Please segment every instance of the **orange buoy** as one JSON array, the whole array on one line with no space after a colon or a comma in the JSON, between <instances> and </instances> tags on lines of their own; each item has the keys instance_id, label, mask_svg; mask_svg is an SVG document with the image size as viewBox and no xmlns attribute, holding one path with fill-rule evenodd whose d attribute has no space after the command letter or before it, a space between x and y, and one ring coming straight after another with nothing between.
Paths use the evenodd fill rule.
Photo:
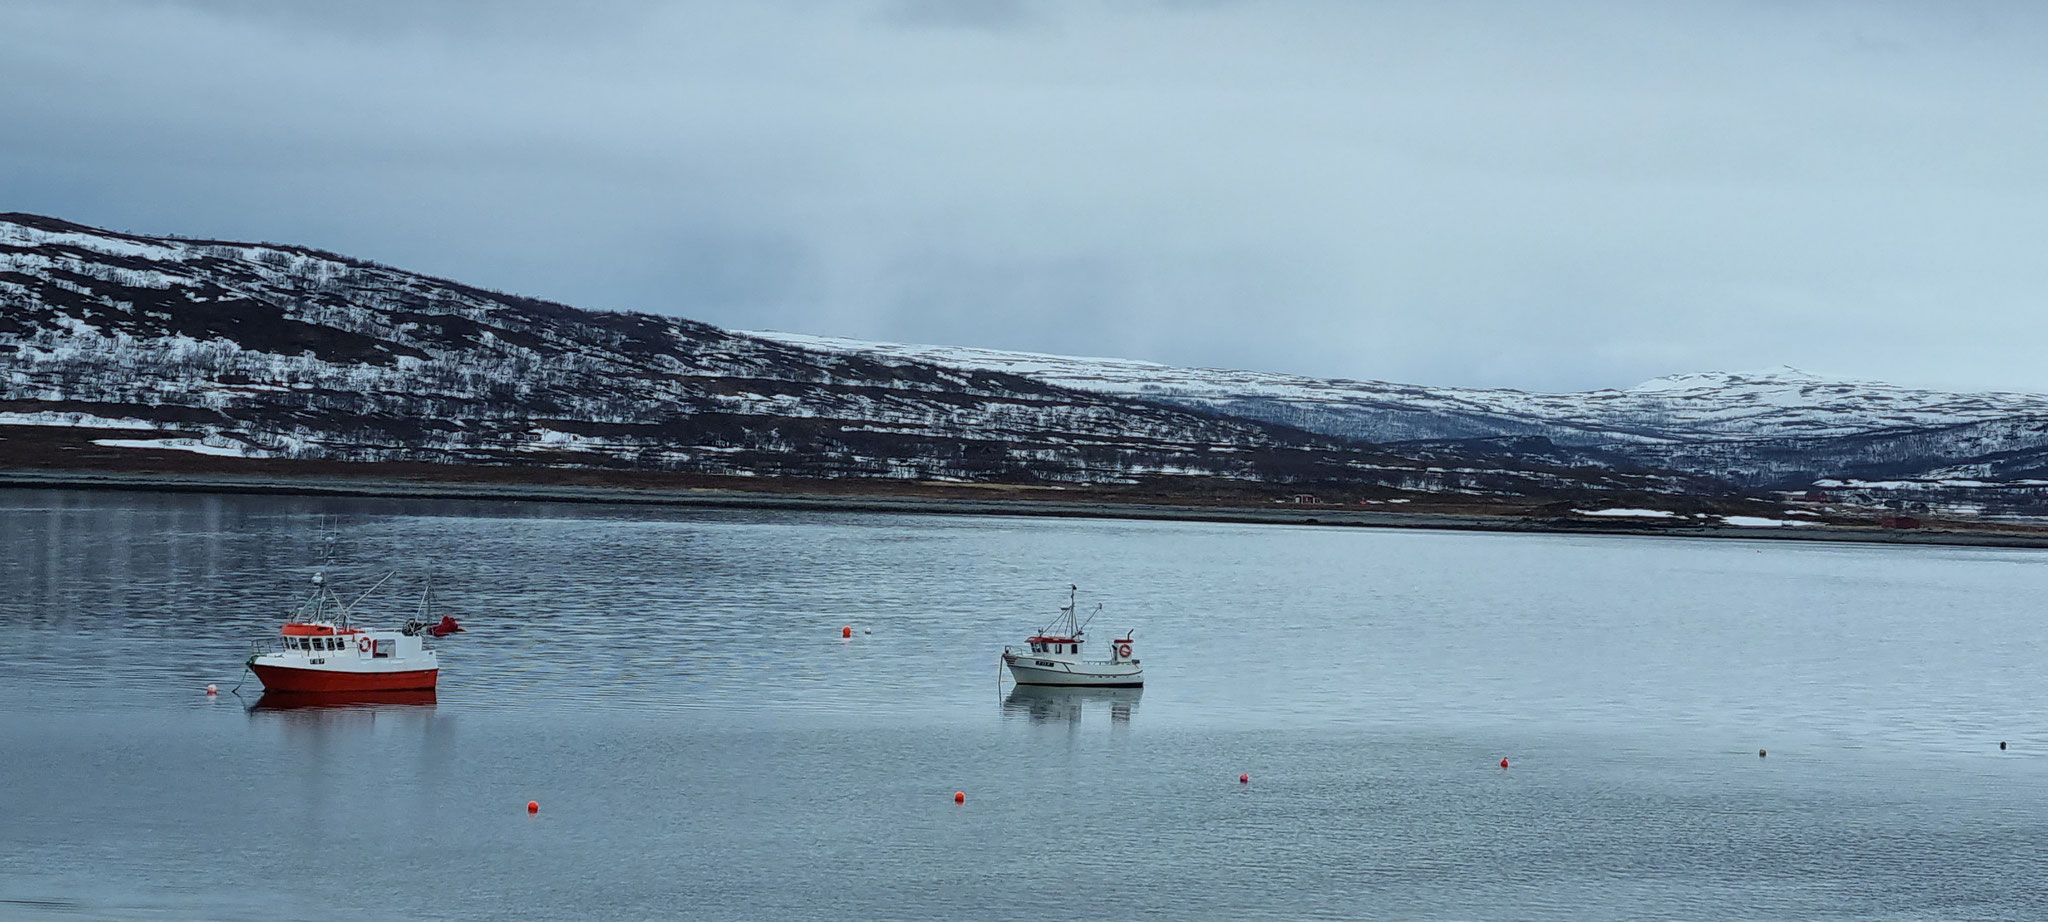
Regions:
<instances>
[{"instance_id":1,"label":"orange buoy","mask_svg":"<svg viewBox=\"0 0 2048 922\"><path fill-rule=\"evenodd\" d=\"M216 684L208 684L205 689L205 693L210 696L217 695L218 693Z\"/></svg>"},{"instance_id":2,"label":"orange buoy","mask_svg":"<svg viewBox=\"0 0 2048 922\"><path fill-rule=\"evenodd\" d=\"M962 792L957 790L953 796L953 799L956 804L963 804L967 796Z\"/></svg>"},{"instance_id":3,"label":"orange buoy","mask_svg":"<svg viewBox=\"0 0 2048 922\"><path fill-rule=\"evenodd\" d=\"M539 807L537 801L529 801L527 805L527 812L530 814L537 814Z\"/></svg>"},{"instance_id":4,"label":"orange buoy","mask_svg":"<svg viewBox=\"0 0 2048 922\"><path fill-rule=\"evenodd\" d=\"M852 635L852 631L850 626L846 626L842 628L842 638L850 638Z\"/></svg>"},{"instance_id":5,"label":"orange buoy","mask_svg":"<svg viewBox=\"0 0 2048 922\"><path fill-rule=\"evenodd\" d=\"M1510 768L1510 763L1507 758L1503 758L1499 764L1500 768L1505 769Z\"/></svg>"},{"instance_id":6,"label":"orange buoy","mask_svg":"<svg viewBox=\"0 0 2048 922\"><path fill-rule=\"evenodd\" d=\"M1247 784L1249 780L1248 773L1241 773L1238 780L1239 780L1240 784Z\"/></svg>"}]
</instances>

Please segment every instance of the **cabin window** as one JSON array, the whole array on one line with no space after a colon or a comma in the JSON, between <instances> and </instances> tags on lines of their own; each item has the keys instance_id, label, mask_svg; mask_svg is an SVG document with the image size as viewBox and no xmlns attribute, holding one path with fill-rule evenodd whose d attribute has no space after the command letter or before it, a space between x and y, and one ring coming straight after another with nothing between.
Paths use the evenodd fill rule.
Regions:
<instances>
[{"instance_id":1,"label":"cabin window","mask_svg":"<svg viewBox=\"0 0 2048 922\"><path fill-rule=\"evenodd\" d=\"M391 654L390 645L390 641L380 641L374 642L373 651L373 657L380 658L388 658Z\"/></svg>"},{"instance_id":2,"label":"cabin window","mask_svg":"<svg viewBox=\"0 0 2048 922\"><path fill-rule=\"evenodd\" d=\"M1055 653L1064 653L1065 644L1055 644Z\"/></svg>"}]
</instances>

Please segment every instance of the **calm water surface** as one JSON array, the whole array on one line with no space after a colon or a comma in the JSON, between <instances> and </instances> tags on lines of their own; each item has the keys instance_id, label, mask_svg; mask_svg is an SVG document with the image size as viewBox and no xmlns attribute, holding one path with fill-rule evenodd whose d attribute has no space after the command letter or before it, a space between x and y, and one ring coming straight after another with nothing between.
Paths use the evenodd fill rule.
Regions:
<instances>
[{"instance_id":1,"label":"calm water surface","mask_svg":"<svg viewBox=\"0 0 2048 922\"><path fill-rule=\"evenodd\" d=\"M0 919L771 919L1150 918L1173 919L2048 919L2047 555L2028 551L1186 524L658 510L586 506L0 491ZM345 591L402 572L363 608L379 624L403 619L424 576L469 632L443 642L442 690L430 705L271 708L253 680L229 696L250 641L270 635L321 559L323 529L336 537L332 576ZM995 653L1051 619L1070 581L1081 585L1099 637L1134 627L1150 684L1140 693L1029 694L998 683Z\"/></svg>"}]
</instances>

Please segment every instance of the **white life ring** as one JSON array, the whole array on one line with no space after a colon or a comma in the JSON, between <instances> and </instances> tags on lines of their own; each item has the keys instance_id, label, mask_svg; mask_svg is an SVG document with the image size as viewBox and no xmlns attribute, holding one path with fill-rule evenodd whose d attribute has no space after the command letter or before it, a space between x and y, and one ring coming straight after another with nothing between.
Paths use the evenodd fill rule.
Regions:
<instances>
[{"instance_id":1,"label":"white life ring","mask_svg":"<svg viewBox=\"0 0 2048 922\"><path fill-rule=\"evenodd\" d=\"M1117 653L1120 658L1129 658L1132 653L1132 646L1128 643L1119 643L1117 646Z\"/></svg>"},{"instance_id":2,"label":"white life ring","mask_svg":"<svg viewBox=\"0 0 2048 922\"><path fill-rule=\"evenodd\" d=\"M373 650L373 640L367 636L363 636L359 638L357 645L359 652L366 653L371 653Z\"/></svg>"}]
</instances>

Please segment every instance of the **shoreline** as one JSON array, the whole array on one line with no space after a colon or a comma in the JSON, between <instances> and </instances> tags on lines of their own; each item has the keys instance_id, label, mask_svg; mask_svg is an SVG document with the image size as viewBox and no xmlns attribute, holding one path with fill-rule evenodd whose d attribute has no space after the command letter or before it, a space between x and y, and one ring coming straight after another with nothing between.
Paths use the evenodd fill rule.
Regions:
<instances>
[{"instance_id":1,"label":"shoreline","mask_svg":"<svg viewBox=\"0 0 2048 922\"><path fill-rule=\"evenodd\" d=\"M1589 520L1515 514L1368 511L1346 506L1281 506L1203 505L1100 499L972 498L851 492L748 490L711 487L642 488L586 484L508 483L314 476L204 474L0 469L0 488L537 502L898 514L984 515L1496 532L1808 541L1891 544L2048 548L2048 530L2020 531L2024 526L1971 528L1965 523L1944 522L1916 530L1825 524L1767 527Z\"/></svg>"}]
</instances>

